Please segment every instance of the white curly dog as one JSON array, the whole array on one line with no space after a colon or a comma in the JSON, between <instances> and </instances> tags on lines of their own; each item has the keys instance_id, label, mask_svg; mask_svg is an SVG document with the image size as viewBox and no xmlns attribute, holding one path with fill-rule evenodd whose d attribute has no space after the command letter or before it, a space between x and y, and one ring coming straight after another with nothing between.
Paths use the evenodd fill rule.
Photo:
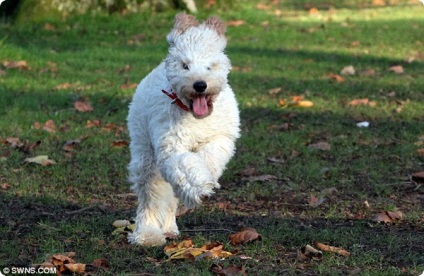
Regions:
<instances>
[{"instance_id":1,"label":"white curly dog","mask_svg":"<svg viewBox=\"0 0 424 276\"><path fill-rule=\"evenodd\" d=\"M224 51L226 44L225 32L226 24L216 17L211 17L200 24L192 15L181 13L176 15L173 28L167 36L169 52L165 60L147 76L138 85L129 109L128 125L131 141L130 145L131 159L129 166L129 177L133 190L137 193L139 203L137 211L135 231L129 235L129 242L146 246L164 245L167 235L179 235L175 214L180 199L188 209L200 204L203 198L214 194L213 189L220 187L218 180L235 150L235 142L239 135L239 110L234 94L226 78L232 66Z\"/></svg>"}]
</instances>

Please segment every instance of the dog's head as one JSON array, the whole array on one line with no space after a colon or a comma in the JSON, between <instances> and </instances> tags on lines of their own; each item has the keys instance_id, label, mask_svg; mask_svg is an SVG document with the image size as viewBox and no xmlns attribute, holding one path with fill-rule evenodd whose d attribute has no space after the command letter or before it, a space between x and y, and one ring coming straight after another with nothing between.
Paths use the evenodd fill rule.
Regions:
<instances>
[{"instance_id":1,"label":"dog's head","mask_svg":"<svg viewBox=\"0 0 424 276\"><path fill-rule=\"evenodd\" d=\"M202 118L211 114L214 102L220 92L227 84L227 76L231 68L230 62L228 58L224 53L226 42L225 34L226 28L225 23L216 17L211 17L200 24L193 16L184 13L180 13L176 15L173 28L167 36L167 40L170 44L169 53L166 59L166 71L167 77L171 84L173 90L178 96L190 109L196 118Z\"/></svg>"}]
</instances>

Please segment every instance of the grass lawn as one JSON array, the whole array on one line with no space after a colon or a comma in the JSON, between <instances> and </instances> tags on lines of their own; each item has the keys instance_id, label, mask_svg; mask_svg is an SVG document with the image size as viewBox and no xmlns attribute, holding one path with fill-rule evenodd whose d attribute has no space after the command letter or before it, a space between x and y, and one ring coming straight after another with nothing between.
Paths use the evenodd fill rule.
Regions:
<instances>
[{"instance_id":1,"label":"grass lawn","mask_svg":"<svg viewBox=\"0 0 424 276\"><path fill-rule=\"evenodd\" d=\"M0 23L0 238L0 267L24 267L44 262L49 255L73 251L77 262L90 264L96 259L105 259L110 269L96 271L102 275L211 275L211 265L219 263L224 267L241 266L251 275L340 275L344 274L381 275L420 275L424 270L424 177L411 177L424 169L424 8L419 2L392 6L360 6L358 1L347 1L345 6L328 6L328 1L317 1L314 7L303 1L258 6L251 1L236 9L213 11L229 23L227 53L234 67L229 78L239 102L242 121L242 136L237 143L237 151L220 182L222 188L201 207L180 217L177 221L183 237L190 237L197 247L209 242L221 242L227 251L239 250L236 256L221 260L167 260L162 248L145 248L129 245L124 235L112 235L114 220L129 219L135 215L136 199L129 189L126 167L129 160L128 137L126 126L127 108L136 84L166 56L167 48L165 37L172 25L173 13L74 17L64 20L48 20L15 24ZM324 251L322 258L308 259L298 255L301 248L316 241L350 251L349 257ZM231 246L228 235L244 226L255 228L263 239L241 246ZM28 158L46 155L56 163L48 166L25 162ZM387 223L375 221L376 215L387 212L402 213L402 218L389 217ZM80 112L74 108L75 101L94 109L89 112ZM313 103L313 107L300 107L291 101L302 99ZM339 72L347 66L353 66L355 73L343 75ZM370 127L360 128L356 123L368 121ZM204 11L199 18L209 16Z\"/></svg>"}]
</instances>

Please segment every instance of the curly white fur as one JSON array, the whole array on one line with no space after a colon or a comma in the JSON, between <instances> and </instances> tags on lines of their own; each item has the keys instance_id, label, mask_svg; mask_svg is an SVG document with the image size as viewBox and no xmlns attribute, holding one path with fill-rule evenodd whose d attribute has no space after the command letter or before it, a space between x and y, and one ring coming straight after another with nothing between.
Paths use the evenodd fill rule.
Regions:
<instances>
[{"instance_id":1,"label":"curly white fur","mask_svg":"<svg viewBox=\"0 0 424 276\"><path fill-rule=\"evenodd\" d=\"M182 13L176 16L173 28L166 38L170 45L168 57L155 69L141 81L135 93L129 109L128 124L131 141L130 145L131 159L129 166L130 181L133 189L138 195L139 205L137 210L135 231L129 235L129 242L149 246L165 244L165 234L179 234L175 216L178 203L180 199L187 207L192 208L201 203L203 198L214 194L213 189L220 187L218 180L235 150L235 141L239 136L239 112L235 96L227 81L227 76L231 68L230 61L223 51L226 45L225 24L216 17L211 17L201 24L192 16ZM189 111L183 110L168 97L161 90L174 92ZM195 86L200 82L205 86L204 90Z\"/></svg>"}]
</instances>

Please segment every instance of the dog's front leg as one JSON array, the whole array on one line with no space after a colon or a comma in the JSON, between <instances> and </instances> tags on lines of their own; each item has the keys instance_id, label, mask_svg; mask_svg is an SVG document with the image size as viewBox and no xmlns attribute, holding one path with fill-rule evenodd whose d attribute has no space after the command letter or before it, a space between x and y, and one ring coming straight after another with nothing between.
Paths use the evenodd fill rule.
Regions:
<instances>
[{"instance_id":1,"label":"dog's front leg","mask_svg":"<svg viewBox=\"0 0 424 276\"><path fill-rule=\"evenodd\" d=\"M202 203L202 198L207 197L214 193L212 189L220 187L217 180L209 170L204 161L199 154L188 151L178 150L174 150L172 151L159 151L161 154L157 157L159 170L166 181L171 184L177 197L184 203L186 207L191 208Z\"/></svg>"},{"instance_id":2,"label":"dog's front leg","mask_svg":"<svg viewBox=\"0 0 424 276\"><path fill-rule=\"evenodd\" d=\"M231 139L229 136L220 136L215 138L209 142L204 144L197 149L197 153L199 156L205 163L208 169L211 173L215 179L219 179L225 169L226 165L234 154L235 148L235 144L234 142L236 138Z\"/></svg>"}]
</instances>

